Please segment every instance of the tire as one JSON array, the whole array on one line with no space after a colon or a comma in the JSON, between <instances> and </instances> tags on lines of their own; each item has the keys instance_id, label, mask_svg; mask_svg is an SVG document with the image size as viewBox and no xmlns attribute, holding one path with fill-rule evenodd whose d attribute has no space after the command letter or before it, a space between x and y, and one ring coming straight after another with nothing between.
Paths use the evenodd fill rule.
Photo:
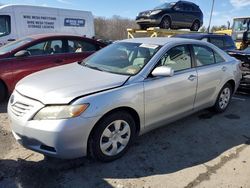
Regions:
<instances>
[{"instance_id":1,"label":"tire","mask_svg":"<svg viewBox=\"0 0 250 188\"><path fill-rule=\"evenodd\" d=\"M170 29L171 27L171 21L169 17L164 17L161 22L160 24L160 28L165 29Z\"/></svg>"},{"instance_id":2,"label":"tire","mask_svg":"<svg viewBox=\"0 0 250 188\"><path fill-rule=\"evenodd\" d=\"M125 111L119 111L109 115L103 119L97 124L95 129L91 137L89 149L90 149L90 154L97 160L105 162L109 162L117 159L124 155L135 138L136 129L135 122L133 118L130 114ZM118 127L115 127L115 123L116 125Z\"/></svg>"},{"instance_id":3,"label":"tire","mask_svg":"<svg viewBox=\"0 0 250 188\"><path fill-rule=\"evenodd\" d=\"M200 22L196 20L193 24L191 28L189 29L192 31L198 31L200 27Z\"/></svg>"},{"instance_id":4,"label":"tire","mask_svg":"<svg viewBox=\"0 0 250 188\"><path fill-rule=\"evenodd\" d=\"M5 85L0 81L0 102L4 101L4 99L5 99L7 94Z\"/></svg>"},{"instance_id":5,"label":"tire","mask_svg":"<svg viewBox=\"0 0 250 188\"><path fill-rule=\"evenodd\" d=\"M214 106L214 111L218 113L221 113L225 111L229 105L229 103L230 103L233 91L232 90L232 86L228 83L226 84L225 84L219 93L218 97L217 98L216 102Z\"/></svg>"},{"instance_id":6,"label":"tire","mask_svg":"<svg viewBox=\"0 0 250 188\"><path fill-rule=\"evenodd\" d=\"M148 27L149 26L143 25L139 25L140 29L142 30L146 30Z\"/></svg>"}]
</instances>

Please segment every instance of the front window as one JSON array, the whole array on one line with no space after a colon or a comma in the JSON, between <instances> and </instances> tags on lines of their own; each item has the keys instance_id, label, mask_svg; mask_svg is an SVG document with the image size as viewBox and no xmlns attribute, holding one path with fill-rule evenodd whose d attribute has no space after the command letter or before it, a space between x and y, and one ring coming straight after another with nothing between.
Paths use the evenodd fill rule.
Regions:
<instances>
[{"instance_id":1,"label":"front window","mask_svg":"<svg viewBox=\"0 0 250 188\"><path fill-rule=\"evenodd\" d=\"M1 47L0 48L0 55L3 54L8 53L6 52L10 52L16 49L17 48L21 47L21 46L26 44L34 40L31 38L23 38L25 39L21 39L7 44Z\"/></svg>"},{"instance_id":2,"label":"front window","mask_svg":"<svg viewBox=\"0 0 250 188\"><path fill-rule=\"evenodd\" d=\"M44 41L36 44L27 48L26 50L30 53L31 56L44 55L56 54L63 53L63 47L62 40L47 40L49 41Z\"/></svg>"},{"instance_id":3,"label":"front window","mask_svg":"<svg viewBox=\"0 0 250 188\"><path fill-rule=\"evenodd\" d=\"M154 8L155 10L160 9L166 9L171 8L177 3L173 2L171 3L165 3L158 6Z\"/></svg>"},{"instance_id":4,"label":"front window","mask_svg":"<svg viewBox=\"0 0 250 188\"><path fill-rule=\"evenodd\" d=\"M104 71L119 74L130 75L134 75L138 73L149 61L160 48L160 46L158 45L147 44L137 43L133 43L119 42L121 43L116 43L109 46L99 51L83 61L82 64L84 66L102 71Z\"/></svg>"},{"instance_id":5,"label":"front window","mask_svg":"<svg viewBox=\"0 0 250 188\"><path fill-rule=\"evenodd\" d=\"M5 36L9 34L10 34L11 27L10 26L10 16L4 15L0 15L0 37Z\"/></svg>"},{"instance_id":6,"label":"front window","mask_svg":"<svg viewBox=\"0 0 250 188\"><path fill-rule=\"evenodd\" d=\"M243 19L238 19L234 20L233 31L244 32L248 30L249 30L250 18L241 18Z\"/></svg>"},{"instance_id":7,"label":"front window","mask_svg":"<svg viewBox=\"0 0 250 188\"><path fill-rule=\"evenodd\" d=\"M187 45L183 45L185 46L178 46L171 49L162 57L158 66L166 66L170 67L175 71L179 71L191 68L191 57L190 52Z\"/></svg>"}]
</instances>

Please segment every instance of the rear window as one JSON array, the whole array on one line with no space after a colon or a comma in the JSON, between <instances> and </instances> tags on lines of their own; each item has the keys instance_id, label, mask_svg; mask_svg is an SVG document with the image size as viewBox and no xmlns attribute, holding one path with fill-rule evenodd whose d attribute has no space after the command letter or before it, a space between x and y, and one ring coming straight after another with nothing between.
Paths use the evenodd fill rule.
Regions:
<instances>
[{"instance_id":1,"label":"rear window","mask_svg":"<svg viewBox=\"0 0 250 188\"><path fill-rule=\"evenodd\" d=\"M231 37L227 36L229 37L225 37L225 47L235 47L234 41L233 41Z\"/></svg>"},{"instance_id":2,"label":"rear window","mask_svg":"<svg viewBox=\"0 0 250 188\"><path fill-rule=\"evenodd\" d=\"M223 39L222 37L210 37L210 42L216 46L222 49L224 48L224 44Z\"/></svg>"},{"instance_id":3,"label":"rear window","mask_svg":"<svg viewBox=\"0 0 250 188\"><path fill-rule=\"evenodd\" d=\"M217 52L214 51L215 62L218 63L220 63L225 62L224 58L220 56Z\"/></svg>"}]
</instances>

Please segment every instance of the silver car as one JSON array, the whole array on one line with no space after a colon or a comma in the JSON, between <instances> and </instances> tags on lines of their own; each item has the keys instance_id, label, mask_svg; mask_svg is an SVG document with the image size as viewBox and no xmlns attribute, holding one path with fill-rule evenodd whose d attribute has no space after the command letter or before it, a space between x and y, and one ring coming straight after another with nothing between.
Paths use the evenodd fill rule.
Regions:
<instances>
[{"instance_id":1,"label":"silver car","mask_svg":"<svg viewBox=\"0 0 250 188\"><path fill-rule=\"evenodd\" d=\"M224 112L229 104L231 97L238 87L241 76L238 61L231 57L215 46L206 42L186 39L168 38L139 38L124 40L110 45L81 62L71 64L45 70L26 77L18 83L9 101L8 112L14 136L23 146L49 156L64 158L76 158L90 154L102 161L111 161L122 156L135 139L139 135L205 108L212 107L218 112Z\"/></svg>"}]
</instances>

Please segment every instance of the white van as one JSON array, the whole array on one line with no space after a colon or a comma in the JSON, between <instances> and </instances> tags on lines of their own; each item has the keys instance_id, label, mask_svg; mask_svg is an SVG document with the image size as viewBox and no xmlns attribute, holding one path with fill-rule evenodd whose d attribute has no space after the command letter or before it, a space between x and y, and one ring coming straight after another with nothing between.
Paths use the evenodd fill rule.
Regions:
<instances>
[{"instance_id":1,"label":"white van","mask_svg":"<svg viewBox=\"0 0 250 188\"><path fill-rule=\"evenodd\" d=\"M0 7L0 46L7 43L28 35L46 33L67 33L76 35L85 36L90 38L94 36L94 19L92 13L88 11L84 11L63 9L44 7L24 5L5 5Z\"/></svg>"}]
</instances>

